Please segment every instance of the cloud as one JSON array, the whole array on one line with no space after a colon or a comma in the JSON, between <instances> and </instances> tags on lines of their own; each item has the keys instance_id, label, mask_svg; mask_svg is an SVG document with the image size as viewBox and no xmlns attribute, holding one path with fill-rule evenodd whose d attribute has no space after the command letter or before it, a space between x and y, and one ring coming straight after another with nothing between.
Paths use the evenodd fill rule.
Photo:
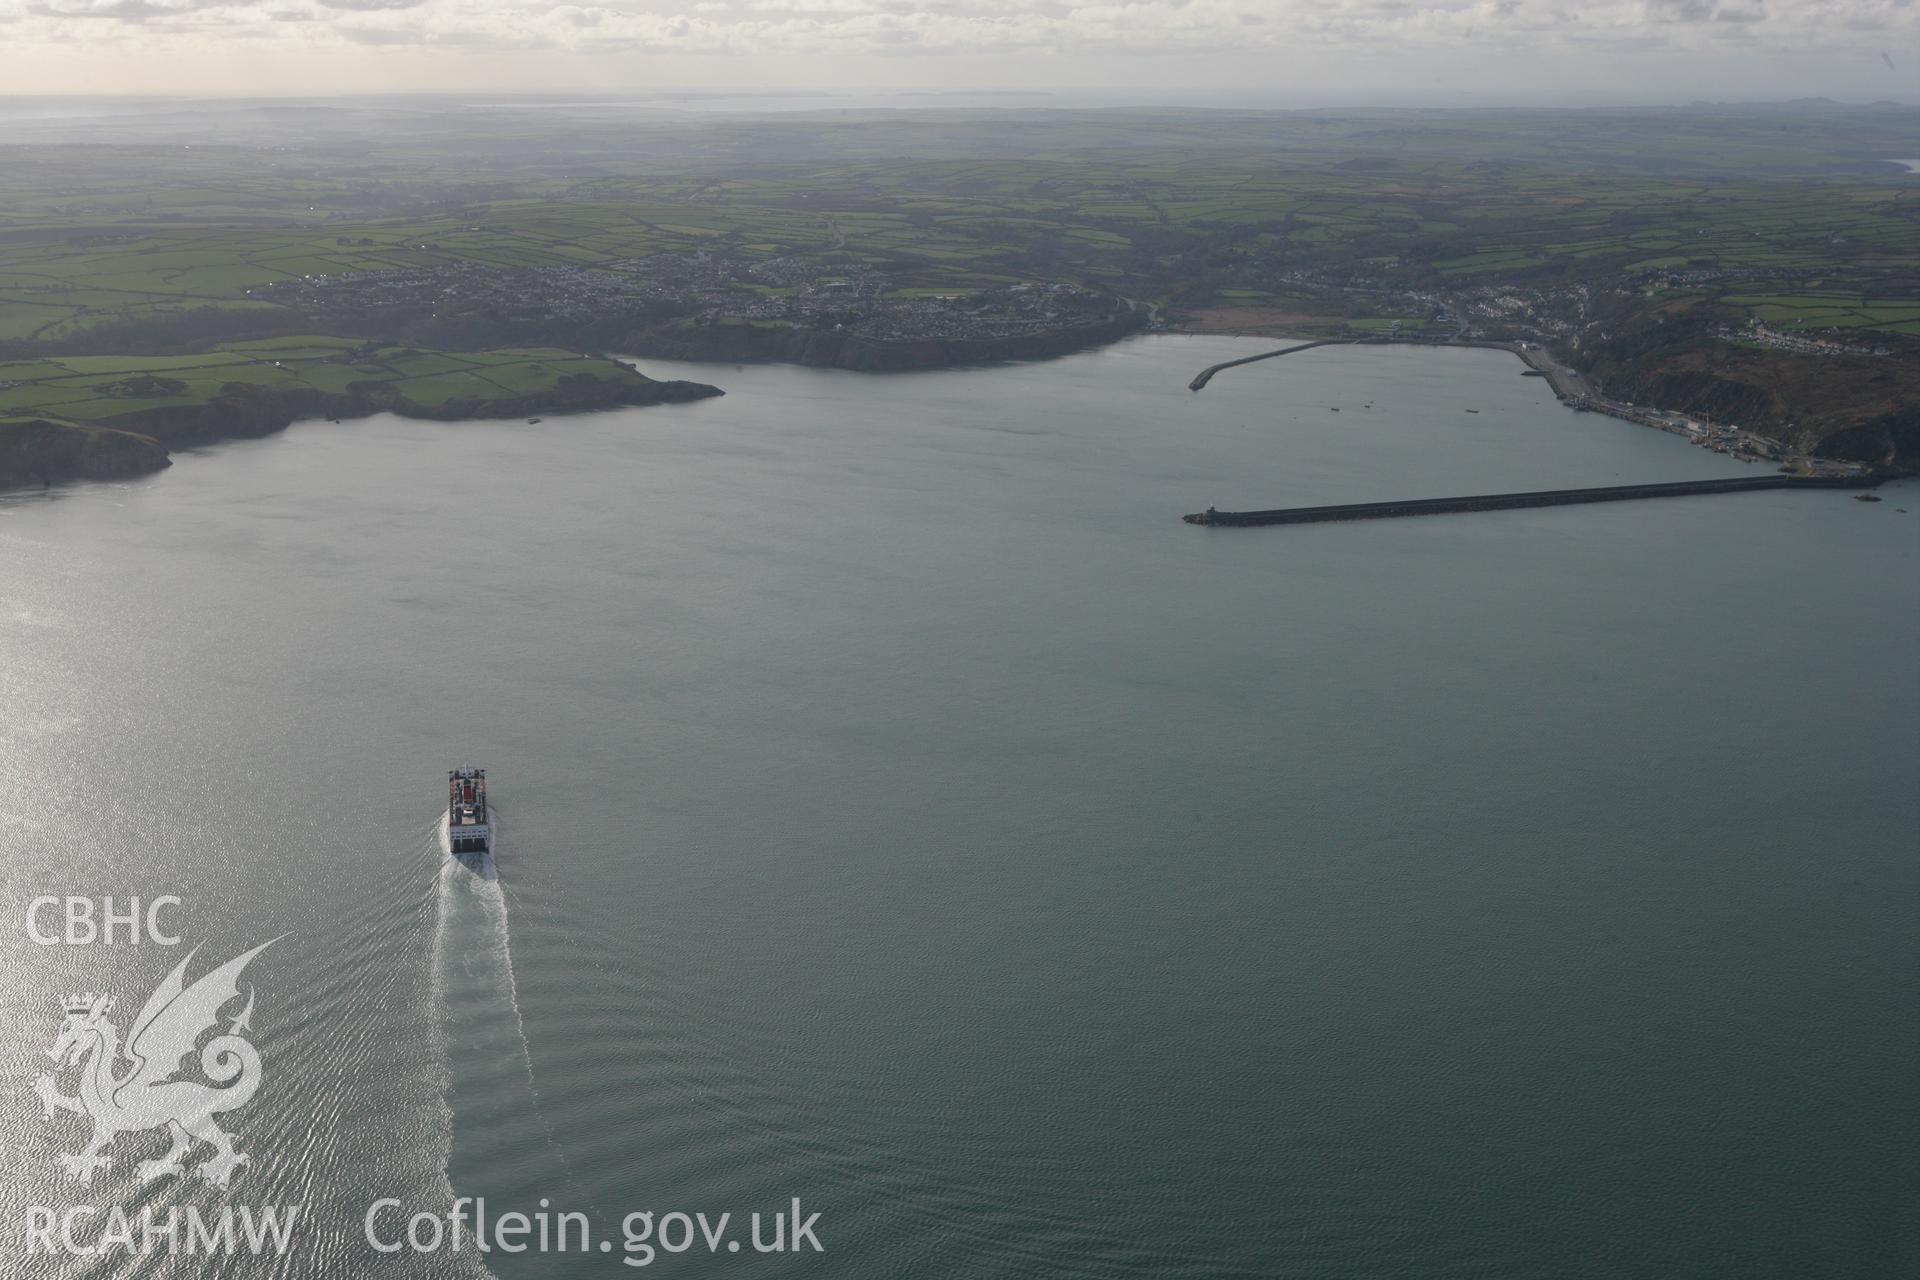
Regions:
<instances>
[{"instance_id":1,"label":"cloud","mask_svg":"<svg viewBox=\"0 0 1920 1280\"><path fill-rule=\"evenodd\" d=\"M1243 54L1372 58L1396 54L1445 60L1461 51L1489 44L1515 56L1573 50L1590 59L1601 46L1634 53L1707 51L1730 35L1785 55L1848 49L1870 59L1883 47L1920 34L1920 7L1909 0L567 0L555 4L532 0L0 0L0 21L15 21L7 41L80 42L100 34L102 20L119 24L141 39L217 37L222 30L309 53L349 46L555 50L593 56L638 54L788 56L986 56L1038 52L1066 57Z\"/></svg>"},{"instance_id":2,"label":"cloud","mask_svg":"<svg viewBox=\"0 0 1920 1280\"><path fill-rule=\"evenodd\" d=\"M1757 23L1767 19L1766 0L1649 0L1647 7L1649 17L1657 23L1711 23L1718 22Z\"/></svg>"},{"instance_id":3,"label":"cloud","mask_svg":"<svg viewBox=\"0 0 1920 1280\"><path fill-rule=\"evenodd\" d=\"M739 7L755 13L801 13L846 15L878 12L887 7L873 0L740 0Z\"/></svg>"},{"instance_id":4,"label":"cloud","mask_svg":"<svg viewBox=\"0 0 1920 1280\"><path fill-rule=\"evenodd\" d=\"M401 45L419 42L417 34L405 30L389 28L374 28L342 27L337 30L343 38L353 43L367 45Z\"/></svg>"},{"instance_id":5,"label":"cloud","mask_svg":"<svg viewBox=\"0 0 1920 1280\"><path fill-rule=\"evenodd\" d=\"M163 0L159 4L149 0L49 0L27 6L27 13L33 16L62 19L108 19L136 23L168 18L228 4L232 0Z\"/></svg>"}]
</instances>

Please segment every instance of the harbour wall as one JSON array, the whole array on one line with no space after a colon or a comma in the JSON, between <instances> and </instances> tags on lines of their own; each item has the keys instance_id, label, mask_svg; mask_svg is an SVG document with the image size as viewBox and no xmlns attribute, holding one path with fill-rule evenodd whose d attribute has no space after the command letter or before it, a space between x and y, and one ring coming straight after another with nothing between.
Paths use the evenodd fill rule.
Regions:
<instances>
[{"instance_id":1,"label":"harbour wall","mask_svg":"<svg viewBox=\"0 0 1920 1280\"><path fill-rule=\"evenodd\" d=\"M1531 372L1547 379L1558 398L1567 403L1641 421L1624 406L1616 406L1596 395L1577 371L1554 362L1537 343L1461 338L1427 338L1409 335L1322 339L1219 363L1202 370L1189 382L1189 390L1197 392L1203 390L1216 374L1235 367L1329 345L1400 345L1461 347L1504 351L1521 359Z\"/></svg>"},{"instance_id":2,"label":"harbour wall","mask_svg":"<svg viewBox=\"0 0 1920 1280\"><path fill-rule=\"evenodd\" d=\"M1323 339L1219 363L1202 370L1189 382L1189 390L1197 392L1203 390L1217 373L1235 367L1328 345L1353 345L1362 340L1350 339Z\"/></svg>"},{"instance_id":3,"label":"harbour wall","mask_svg":"<svg viewBox=\"0 0 1920 1280\"><path fill-rule=\"evenodd\" d=\"M1183 516L1184 521L1197 525L1239 527L1345 521L1660 498L1786 489L1868 489L1880 484L1879 478L1868 476L1803 476L1773 475L1765 476L1467 496L1235 512L1212 510Z\"/></svg>"}]
</instances>

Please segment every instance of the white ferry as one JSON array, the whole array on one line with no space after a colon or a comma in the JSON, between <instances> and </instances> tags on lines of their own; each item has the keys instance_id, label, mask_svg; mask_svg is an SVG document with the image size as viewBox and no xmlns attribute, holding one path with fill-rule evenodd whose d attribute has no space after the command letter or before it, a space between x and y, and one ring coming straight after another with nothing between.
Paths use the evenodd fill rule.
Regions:
<instances>
[{"instance_id":1,"label":"white ferry","mask_svg":"<svg viewBox=\"0 0 1920 1280\"><path fill-rule=\"evenodd\" d=\"M449 797L447 824L450 851L455 855L485 853L490 851L489 810L486 797L486 777L484 769L464 767L449 771Z\"/></svg>"}]
</instances>

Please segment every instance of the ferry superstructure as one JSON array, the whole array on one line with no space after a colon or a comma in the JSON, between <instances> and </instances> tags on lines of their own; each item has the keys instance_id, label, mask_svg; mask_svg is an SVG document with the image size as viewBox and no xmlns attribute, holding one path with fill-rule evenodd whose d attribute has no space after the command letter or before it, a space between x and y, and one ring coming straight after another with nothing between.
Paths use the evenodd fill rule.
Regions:
<instances>
[{"instance_id":1,"label":"ferry superstructure","mask_svg":"<svg viewBox=\"0 0 1920 1280\"><path fill-rule=\"evenodd\" d=\"M486 774L484 769L465 767L449 771L449 799L447 815L447 827L450 851L455 855L485 853L490 851L490 813L486 797Z\"/></svg>"}]
</instances>

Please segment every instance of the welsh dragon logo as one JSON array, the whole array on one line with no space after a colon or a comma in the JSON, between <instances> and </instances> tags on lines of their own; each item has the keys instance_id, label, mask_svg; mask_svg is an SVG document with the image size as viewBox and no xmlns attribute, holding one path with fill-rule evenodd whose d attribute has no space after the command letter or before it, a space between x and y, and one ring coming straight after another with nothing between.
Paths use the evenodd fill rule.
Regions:
<instances>
[{"instance_id":1,"label":"welsh dragon logo","mask_svg":"<svg viewBox=\"0 0 1920 1280\"><path fill-rule=\"evenodd\" d=\"M62 1109L91 1118L94 1135L78 1153L62 1153L58 1160L82 1187L111 1161L104 1153L120 1135L165 1127L173 1146L161 1159L140 1161L135 1170L142 1182L184 1173L186 1155L196 1141L212 1146L214 1154L196 1167L198 1177L223 1188L250 1157L235 1150L233 1137L216 1125L214 1116L244 1107L256 1093L262 1076L258 1052L240 1033L249 1030L254 1001L250 988L246 1005L225 1031L199 1047L202 1036L216 1026L222 1008L239 996L240 973L270 942L243 953L186 986L183 978L194 953L182 960L146 1001L122 1045L119 1030L107 1016L114 1003L108 995L91 994L64 997L65 1026L48 1052L60 1074L77 1065L80 1073L77 1095L60 1094L55 1073L40 1072L33 1084L49 1118ZM200 1070L213 1085L176 1078L197 1048Z\"/></svg>"}]
</instances>

